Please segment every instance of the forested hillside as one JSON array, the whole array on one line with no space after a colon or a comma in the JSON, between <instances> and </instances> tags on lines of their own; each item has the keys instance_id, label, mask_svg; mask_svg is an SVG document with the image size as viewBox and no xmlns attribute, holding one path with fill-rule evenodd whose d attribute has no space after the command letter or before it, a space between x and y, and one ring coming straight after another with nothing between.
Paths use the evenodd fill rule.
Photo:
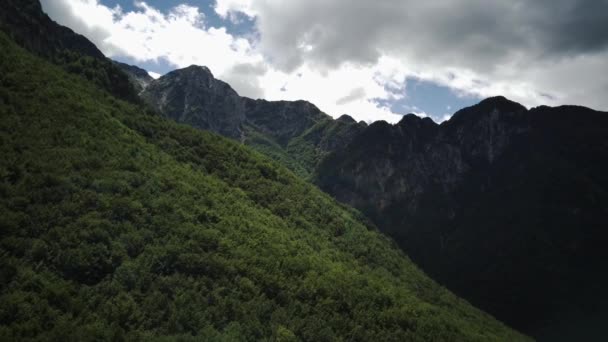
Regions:
<instances>
[{"instance_id":1,"label":"forested hillside","mask_svg":"<svg viewBox=\"0 0 608 342\"><path fill-rule=\"evenodd\" d=\"M267 158L225 138L166 120L133 104L121 101L84 78L72 75L16 46L5 34L0 34L0 152L0 340L178 340L373 341L435 340L440 341L518 341L526 338L449 293L420 272L396 247L362 219L357 212L342 205Z\"/></svg>"}]
</instances>

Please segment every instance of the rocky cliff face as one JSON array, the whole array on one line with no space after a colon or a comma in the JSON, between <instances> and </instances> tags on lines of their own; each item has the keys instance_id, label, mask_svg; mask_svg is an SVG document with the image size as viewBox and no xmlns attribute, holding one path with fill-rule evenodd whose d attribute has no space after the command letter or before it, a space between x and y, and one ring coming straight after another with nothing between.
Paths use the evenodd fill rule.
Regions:
<instances>
[{"instance_id":1,"label":"rocky cliff face","mask_svg":"<svg viewBox=\"0 0 608 342\"><path fill-rule=\"evenodd\" d=\"M275 137L277 141L280 145L287 145L290 140L300 135L320 121L330 119L328 115L322 112L314 105L305 101L271 101L244 99L247 119L248 123L257 128L260 132Z\"/></svg>"},{"instance_id":2,"label":"rocky cliff face","mask_svg":"<svg viewBox=\"0 0 608 342\"><path fill-rule=\"evenodd\" d=\"M139 95L153 80L154 80L147 71L138 67L115 61L113 62L117 66L128 76L129 80Z\"/></svg>"},{"instance_id":3,"label":"rocky cliff face","mask_svg":"<svg viewBox=\"0 0 608 342\"><path fill-rule=\"evenodd\" d=\"M188 124L198 128L210 130L223 135L240 140L242 136L242 126L245 120L244 104L242 98L227 84L214 78L208 68L199 66L191 66L189 67L171 72L160 78L151 82L141 95L144 100L156 108L166 116L178 122Z\"/></svg>"},{"instance_id":4,"label":"rocky cliff face","mask_svg":"<svg viewBox=\"0 0 608 342\"><path fill-rule=\"evenodd\" d=\"M372 124L342 150L327 156L316 171L316 184L335 197L362 210L383 230L394 238L413 260L438 280L469 300L516 327L540 337L570 336L566 333L588 318L590 322L608 316L602 307L608 298L600 287L608 285L608 274L594 271L604 268L608 255L604 247L608 242L608 233L604 228L608 207L608 114L579 107L537 108L529 110L518 104L499 97L486 100L475 106L461 110L441 125L409 115L396 125L379 122ZM587 324L586 330L592 334L600 329L599 325ZM567 319L560 315L570 313Z\"/></svg>"},{"instance_id":5,"label":"rocky cliff face","mask_svg":"<svg viewBox=\"0 0 608 342\"><path fill-rule=\"evenodd\" d=\"M417 212L421 195L432 192L448 194L463 180L464 175L473 169L490 165L500 156L509 145L510 141L528 130L525 108L503 98L492 98L484 101L474 107L466 109L456 114L453 119L442 125L438 125L428 118L420 118L412 114L407 115L396 125L390 125L385 122L376 122L370 126L342 151L338 152L322 164L317 172L318 181L326 190L345 202L361 207L374 206L375 216L383 216L379 213L396 203L400 203L406 200L410 212Z\"/></svg>"}]
</instances>

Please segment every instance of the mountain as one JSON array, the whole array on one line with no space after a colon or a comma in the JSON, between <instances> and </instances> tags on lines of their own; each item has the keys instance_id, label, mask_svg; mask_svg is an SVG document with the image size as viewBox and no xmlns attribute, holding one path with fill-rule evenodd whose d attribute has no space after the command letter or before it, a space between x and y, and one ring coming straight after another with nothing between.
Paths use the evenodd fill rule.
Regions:
<instances>
[{"instance_id":1,"label":"mountain","mask_svg":"<svg viewBox=\"0 0 608 342\"><path fill-rule=\"evenodd\" d=\"M603 326L608 316L608 298L604 290L608 284L606 268L608 237L605 222L608 212L608 114L574 106L526 108L502 97L495 97L459 111L448 121L438 125L429 120L407 115L396 125L379 122L374 123L345 148L324 159L316 172L316 184L339 200L361 210L386 233L392 237L424 271L455 292L508 323L543 340L599 340L605 337Z\"/></svg>"},{"instance_id":2,"label":"mountain","mask_svg":"<svg viewBox=\"0 0 608 342\"><path fill-rule=\"evenodd\" d=\"M316 165L327 153L345 145L366 126L351 120L334 120L311 103L304 101L275 101L255 100L240 96L226 83L216 79L207 67L191 66L186 68L173 71L156 80L151 81L141 94L142 99L165 116L178 122L209 130L240 141L281 162L298 174L306 178L310 176Z\"/></svg>"},{"instance_id":3,"label":"mountain","mask_svg":"<svg viewBox=\"0 0 608 342\"><path fill-rule=\"evenodd\" d=\"M3 0L0 4L0 30L4 32L22 47L35 54L42 57L72 73L77 74L95 83L100 87L115 96L133 102L138 102L139 99L126 74L109 59L92 43L83 36L76 33L66 27L60 25L52 20L44 13L38 0Z\"/></svg>"},{"instance_id":4,"label":"mountain","mask_svg":"<svg viewBox=\"0 0 608 342\"><path fill-rule=\"evenodd\" d=\"M347 116L334 120L308 102L271 102L240 97L228 84L215 79L207 68L192 66L172 73L152 83L141 96L167 117L239 140L280 162L342 202L359 209L396 242L424 270L453 291L512 325L544 340L601 339L603 323L608 314L603 308L608 301L600 288L608 284L606 272L600 272L608 255L604 249L608 242L608 234L601 228L608 209L607 114L575 106L526 108L503 97L489 98L474 106L457 112L451 119L439 125L428 119L406 114L396 126L380 121L367 126Z\"/></svg>"},{"instance_id":5,"label":"mountain","mask_svg":"<svg viewBox=\"0 0 608 342\"><path fill-rule=\"evenodd\" d=\"M0 341L93 340L327 341L340 340L369 341L518 341L527 339L434 283L356 211L341 204L270 159L237 142L160 117L143 106L116 98L95 82L73 73L19 47L4 33L0 31L0 142L0 228ZM259 108L285 105L260 102Z\"/></svg>"},{"instance_id":6,"label":"mountain","mask_svg":"<svg viewBox=\"0 0 608 342\"><path fill-rule=\"evenodd\" d=\"M502 97L487 99L475 106L461 110L441 125L408 114L395 126L380 121L369 125L358 123L347 115L334 120L306 101L259 101L241 97L227 84L214 78L208 68L195 66L172 72L152 81L144 70L106 60L89 41L49 20L36 1L3 1L0 27L26 49L140 108L133 94L140 93L143 100L166 118L233 138L280 163L343 202L356 207L437 280L481 308L516 327L543 340L602 340L608 302L603 290L608 283L604 265L607 237L601 223L608 212L606 114L577 106L539 107L530 110ZM161 120L145 109L135 109L144 113L117 120L166 153L168 148L178 164L196 168L199 164L215 178L229 172L231 178L222 180L234 186L237 192L250 189L236 180L250 179L252 183L262 181L243 176L248 173L239 162L225 164L225 148L199 152L197 141L187 130L165 135L168 123L150 125L150 120ZM296 199L309 193L309 189L288 199L276 195L292 189L262 185L276 190L271 196L251 195L254 204L265 208L275 195L280 214L300 208ZM262 178L276 174L277 165L261 169ZM104 265L100 276L93 266L94 279L111 274ZM10 181L22 173L5 167ZM344 230L340 225L329 228L340 237ZM371 226L366 219L353 213L360 224ZM115 105L113 97L103 93L103 100ZM118 82L106 82L110 75L118 75ZM207 159L219 165L219 169L206 164ZM307 243L315 244L315 238L306 235ZM5 245L11 247L17 242L9 239ZM69 103L76 111L81 104Z\"/></svg>"}]
</instances>

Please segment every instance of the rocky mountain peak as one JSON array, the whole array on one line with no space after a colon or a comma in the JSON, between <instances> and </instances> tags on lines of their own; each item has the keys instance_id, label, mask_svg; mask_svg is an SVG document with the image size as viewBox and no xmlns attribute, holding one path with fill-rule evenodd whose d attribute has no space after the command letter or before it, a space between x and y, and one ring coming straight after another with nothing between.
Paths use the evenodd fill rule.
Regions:
<instances>
[{"instance_id":1,"label":"rocky mountain peak","mask_svg":"<svg viewBox=\"0 0 608 342\"><path fill-rule=\"evenodd\" d=\"M410 113L403 116L401 120L396 124L399 126L415 128L421 128L423 127L428 128L438 126L431 118L427 117L421 117L415 114Z\"/></svg>"},{"instance_id":2,"label":"rocky mountain peak","mask_svg":"<svg viewBox=\"0 0 608 342\"><path fill-rule=\"evenodd\" d=\"M242 126L245 120L244 103L241 97L226 83L214 78L210 70L205 67L192 65L187 68L175 70L151 82L147 88L142 92L141 97L165 115L179 122L185 123L200 128L210 130L229 137L240 139L242 135Z\"/></svg>"},{"instance_id":3,"label":"rocky mountain peak","mask_svg":"<svg viewBox=\"0 0 608 342\"><path fill-rule=\"evenodd\" d=\"M179 82L193 86L197 86L204 85L209 88L214 87L230 88L230 91L235 92L228 84L216 79L208 68L203 66L191 65L191 66L181 69L174 70L161 77L159 80L163 80L173 82Z\"/></svg>"},{"instance_id":4,"label":"rocky mountain peak","mask_svg":"<svg viewBox=\"0 0 608 342\"><path fill-rule=\"evenodd\" d=\"M172 71L178 74L187 74L205 76L214 79L214 76L208 67L204 66L196 65L191 65L185 68L179 69Z\"/></svg>"},{"instance_id":5,"label":"rocky mountain peak","mask_svg":"<svg viewBox=\"0 0 608 342\"><path fill-rule=\"evenodd\" d=\"M527 112L527 108L518 103L512 101L502 96L497 96L495 97L487 98L476 105L462 109L455 113L448 122L450 124L483 120L489 118L493 120L509 117L517 116Z\"/></svg>"}]
</instances>

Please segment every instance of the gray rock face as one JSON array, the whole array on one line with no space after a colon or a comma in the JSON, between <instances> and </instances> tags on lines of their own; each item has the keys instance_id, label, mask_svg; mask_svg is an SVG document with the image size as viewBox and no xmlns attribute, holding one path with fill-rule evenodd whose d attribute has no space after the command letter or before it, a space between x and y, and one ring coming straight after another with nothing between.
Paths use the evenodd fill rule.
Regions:
<instances>
[{"instance_id":1,"label":"gray rock face","mask_svg":"<svg viewBox=\"0 0 608 342\"><path fill-rule=\"evenodd\" d=\"M197 66L189 67L171 72L158 79L151 82L141 95L142 98L166 116L178 122L188 124L198 128L210 130L231 138L242 139L242 126L245 121L244 101L229 85L214 78L208 68Z\"/></svg>"},{"instance_id":2,"label":"gray rock face","mask_svg":"<svg viewBox=\"0 0 608 342\"><path fill-rule=\"evenodd\" d=\"M122 71L126 73L129 78L129 80L138 93L141 93L154 79L149 75L147 71L138 67L115 61L114 60L114 64L118 66Z\"/></svg>"},{"instance_id":3,"label":"gray rock face","mask_svg":"<svg viewBox=\"0 0 608 342\"><path fill-rule=\"evenodd\" d=\"M300 135L306 130L322 120L331 119L328 115L322 112L314 105L305 101L271 101L244 99L247 121L261 132L272 136L276 138L279 144L286 145L291 139Z\"/></svg>"},{"instance_id":4,"label":"gray rock face","mask_svg":"<svg viewBox=\"0 0 608 342\"><path fill-rule=\"evenodd\" d=\"M438 191L446 195L462 182L464 175L474 168L491 164L496 160L509 145L511 140L530 129L525 117L526 108L502 98L487 99L475 107L466 109L456 114L453 119L439 126L428 118L420 118L413 114L405 115L399 123L393 126L383 122L373 123L345 149L323 163L317 172L319 184L331 194L335 194L337 198L358 208L374 208L378 216L385 209L398 203L403 204L413 213L417 211L419 197L428 192Z\"/></svg>"}]
</instances>

